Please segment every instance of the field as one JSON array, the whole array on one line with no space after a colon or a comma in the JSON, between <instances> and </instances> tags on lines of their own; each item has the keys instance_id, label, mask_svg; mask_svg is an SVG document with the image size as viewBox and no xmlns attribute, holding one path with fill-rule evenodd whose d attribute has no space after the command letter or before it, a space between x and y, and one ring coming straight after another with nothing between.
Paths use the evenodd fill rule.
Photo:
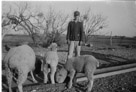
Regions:
<instances>
[{"instance_id":1,"label":"field","mask_svg":"<svg viewBox=\"0 0 136 92\"><path fill-rule=\"evenodd\" d=\"M102 37L97 36L91 38L88 43L90 44L90 43L94 45L92 46L82 46L81 55L89 54L94 56L99 60L100 64L100 69L103 68L107 67L114 66L131 63L136 63L136 38L115 37L114 37L112 42L113 42L112 46L111 47L109 37ZM114 76L106 78L95 80L93 91L94 92L131 92L135 92L136 91L130 91L135 89L134 88L136 85L136 76L135 72L131 72L133 73L129 73L125 74L126 77L123 78L124 75L117 76ZM39 47L33 46L33 43L31 38L27 36L17 36L9 35L4 38L2 43L2 56L3 58L6 52L4 47L3 47L6 43L7 44L12 47L16 46L14 45L19 45L23 43L24 42L29 42L32 47L36 53L37 54L41 53L46 52L46 48ZM64 45L58 48L59 62L61 62L63 63L67 56L68 47L66 43L64 43ZM4 69L3 71L3 79L4 77ZM41 82L44 80L40 79L40 83ZM116 81L123 80L119 82L115 82ZM122 85L124 84L122 82L126 83L126 85ZM129 88L124 88L124 87L128 87ZM107 84L111 84L111 86L109 85ZM97 87L101 87L100 89ZM119 86L119 87L117 86L118 84ZM130 84L132 85L129 85ZM123 91L124 90L126 91Z\"/></svg>"},{"instance_id":2,"label":"field","mask_svg":"<svg viewBox=\"0 0 136 92\"><path fill-rule=\"evenodd\" d=\"M131 63L135 62L136 58L136 38L118 37L113 37L112 45L111 47L109 37L101 36L94 36L87 42L93 44L93 46L92 47L86 46L82 46L82 50L81 53L82 55L86 54L90 54L94 56L101 61L99 62L104 65L104 66L108 64L108 67L110 63L110 65L126 63ZM45 50L46 52L46 48L37 48L37 47L33 45L33 41L32 40L29 36L21 35L7 35L3 40L2 49L3 54L5 51L3 47L3 45L7 44L11 46L19 45L25 42L28 42L33 49L34 49L36 53L38 53ZM60 62L65 60L66 59L68 47L66 43L65 42L67 41L64 41L64 45L60 47L59 48L58 50L60 58ZM65 39L65 35L64 37L61 39Z\"/></svg>"}]
</instances>

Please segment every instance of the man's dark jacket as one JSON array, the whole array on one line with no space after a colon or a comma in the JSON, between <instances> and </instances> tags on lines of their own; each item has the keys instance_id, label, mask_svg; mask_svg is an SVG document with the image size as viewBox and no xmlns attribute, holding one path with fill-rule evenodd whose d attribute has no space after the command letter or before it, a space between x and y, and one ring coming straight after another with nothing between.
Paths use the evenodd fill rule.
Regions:
<instances>
[{"instance_id":1,"label":"man's dark jacket","mask_svg":"<svg viewBox=\"0 0 136 92\"><path fill-rule=\"evenodd\" d=\"M83 41L83 40L84 36L83 38L84 34L83 27L83 22L80 22L70 21L68 25L67 34L66 39L72 41Z\"/></svg>"}]
</instances>

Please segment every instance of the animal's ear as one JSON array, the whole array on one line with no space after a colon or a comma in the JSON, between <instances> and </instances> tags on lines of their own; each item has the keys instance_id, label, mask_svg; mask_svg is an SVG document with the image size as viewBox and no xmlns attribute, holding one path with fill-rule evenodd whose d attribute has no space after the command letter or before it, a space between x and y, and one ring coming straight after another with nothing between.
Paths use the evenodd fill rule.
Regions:
<instances>
[{"instance_id":1,"label":"animal's ear","mask_svg":"<svg viewBox=\"0 0 136 92\"><path fill-rule=\"evenodd\" d=\"M51 49L52 47L52 42L48 47L48 49Z\"/></svg>"}]
</instances>

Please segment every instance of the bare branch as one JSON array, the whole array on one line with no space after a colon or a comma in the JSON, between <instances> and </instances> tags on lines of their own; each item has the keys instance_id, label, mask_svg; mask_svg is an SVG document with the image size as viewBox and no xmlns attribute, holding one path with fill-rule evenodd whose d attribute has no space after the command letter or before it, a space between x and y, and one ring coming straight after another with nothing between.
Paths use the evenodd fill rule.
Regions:
<instances>
[{"instance_id":1,"label":"bare branch","mask_svg":"<svg viewBox=\"0 0 136 92\"><path fill-rule=\"evenodd\" d=\"M90 15L91 9L88 9L83 16L84 28L87 40L89 36L98 31L102 29L107 27L108 25L106 23L107 18L103 16L101 15L103 14L99 14L95 15L91 13Z\"/></svg>"}]
</instances>

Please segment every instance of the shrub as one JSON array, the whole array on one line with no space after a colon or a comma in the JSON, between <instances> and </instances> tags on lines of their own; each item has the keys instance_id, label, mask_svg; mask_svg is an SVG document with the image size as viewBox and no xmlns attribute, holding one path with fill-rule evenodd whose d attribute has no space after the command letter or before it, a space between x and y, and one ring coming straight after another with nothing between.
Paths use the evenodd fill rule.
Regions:
<instances>
[{"instance_id":1,"label":"shrub","mask_svg":"<svg viewBox=\"0 0 136 92\"><path fill-rule=\"evenodd\" d=\"M47 47L53 42L57 43L58 46L63 46L65 44L65 40L62 35L61 33L57 32L50 32L52 33L47 33L45 37L43 38L42 43L42 47L46 47L45 48Z\"/></svg>"}]
</instances>

